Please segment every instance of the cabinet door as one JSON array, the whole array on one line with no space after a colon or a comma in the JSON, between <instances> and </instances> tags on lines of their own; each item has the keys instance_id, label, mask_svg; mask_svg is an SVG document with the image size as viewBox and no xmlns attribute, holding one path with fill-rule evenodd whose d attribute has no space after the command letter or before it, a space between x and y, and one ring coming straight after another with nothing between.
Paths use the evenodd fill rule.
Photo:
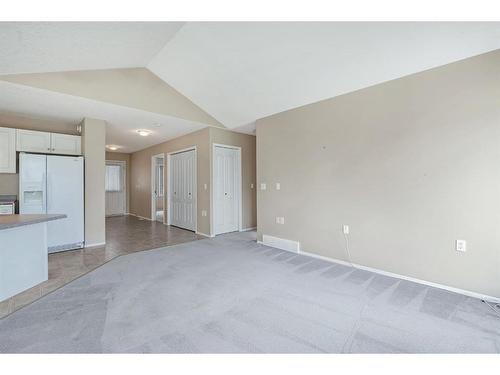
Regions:
<instances>
[{"instance_id":1,"label":"cabinet door","mask_svg":"<svg viewBox=\"0 0 500 375\"><path fill-rule=\"evenodd\" d=\"M0 128L0 173L16 173L16 149L15 145L16 135L16 130L9 128Z\"/></svg>"},{"instance_id":2,"label":"cabinet door","mask_svg":"<svg viewBox=\"0 0 500 375\"><path fill-rule=\"evenodd\" d=\"M79 136L69 135L65 134L51 133L51 153L58 154L77 155L81 155L81 137Z\"/></svg>"},{"instance_id":3,"label":"cabinet door","mask_svg":"<svg viewBox=\"0 0 500 375\"><path fill-rule=\"evenodd\" d=\"M51 150L50 138L50 133L36 131L17 129L17 151L35 152L42 153L49 153Z\"/></svg>"}]
</instances>

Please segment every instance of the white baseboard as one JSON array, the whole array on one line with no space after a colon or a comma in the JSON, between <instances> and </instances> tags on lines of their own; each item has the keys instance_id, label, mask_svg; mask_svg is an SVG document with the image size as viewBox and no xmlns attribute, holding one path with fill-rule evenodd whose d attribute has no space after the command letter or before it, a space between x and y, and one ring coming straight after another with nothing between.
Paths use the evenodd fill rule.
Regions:
<instances>
[{"instance_id":1,"label":"white baseboard","mask_svg":"<svg viewBox=\"0 0 500 375\"><path fill-rule=\"evenodd\" d=\"M300 244L299 242L272 236L264 234L263 237L262 243L265 245L292 252L297 253L301 252L300 251Z\"/></svg>"},{"instance_id":2,"label":"white baseboard","mask_svg":"<svg viewBox=\"0 0 500 375\"><path fill-rule=\"evenodd\" d=\"M323 256L316 254L303 251L300 251L299 254L308 256L326 261L356 268L390 277L413 282L441 289L460 294L479 299L497 303L500 302L500 298L495 297L471 291L449 286L424 280L390 272L362 265Z\"/></svg>"},{"instance_id":3,"label":"white baseboard","mask_svg":"<svg viewBox=\"0 0 500 375\"><path fill-rule=\"evenodd\" d=\"M303 255L333 263L340 264L342 265L355 267L355 265L346 261L333 258L331 258L319 255L314 253L310 253L305 251L301 251L299 252L302 256Z\"/></svg>"},{"instance_id":4,"label":"white baseboard","mask_svg":"<svg viewBox=\"0 0 500 375\"><path fill-rule=\"evenodd\" d=\"M257 229L257 227L248 227L250 228L245 228L240 230L240 232L252 231Z\"/></svg>"},{"instance_id":5,"label":"white baseboard","mask_svg":"<svg viewBox=\"0 0 500 375\"><path fill-rule=\"evenodd\" d=\"M200 235L205 237L212 238L216 236L214 235L210 235L200 232L196 231L195 233L198 235Z\"/></svg>"},{"instance_id":6,"label":"white baseboard","mask_svg":"<svg viewBox=\"0 0 500 375\"><path fill-rule=\"evenodd\" d=\"M256 241L259 243L268 246L273 247L318 259L346 266L350 266L359 269L398 279L405 280L441 289L460 294L471 297L496 303L500 303L500 298L467 290L462 289L441 284L419 279L374 268L337 259L331 258L308 252L299 250L295 251L289 249L271 245L269 242L261 241Z\"/></svg>"},{"instance_id":7,"label":"white baseboard","mask_svg":"<svg viewBox=\"0 0 500 375\"><path fill-rule=\"evenodd\" d=\"M84 247L84 248L99 247L105 246L106 242L102 242L100 243L85 244Z\"/></svg>"},{"instance_id":8,"label":"white baseboard","mask_svg":"<svg viewBox=\"0 0 500 375\"><path fill-rule=\"evenodd\" d=\"M149 218L138 215L132 213L128 213L128 215L136 217L144 220L153 221L151 218Z\"/></svg>"}]
</instances>

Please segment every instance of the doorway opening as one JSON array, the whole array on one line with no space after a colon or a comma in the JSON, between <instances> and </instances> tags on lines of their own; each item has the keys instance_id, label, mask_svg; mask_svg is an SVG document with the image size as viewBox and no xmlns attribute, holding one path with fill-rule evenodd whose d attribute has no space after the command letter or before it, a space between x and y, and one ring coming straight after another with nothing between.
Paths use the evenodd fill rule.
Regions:
<instances>
[{"instance_id":1,"label":"doorway opening","mask_svg":"<svg viewBox=\"0 0 500 375\"><path fill-rule=\"evenodd\" d=\"M211 226L213 235L215 235L242 230L242 202L241 161L241 148L233 146L218 144L213 144L213 172L212 207Z\"/></svg>"},{"instance_id":2,"label":"doorway opening","mask_svg":"<svg viewBox=\"0 0 500 375\"><path fill-rule=\"evenodd\" d=\"M126 215L126 197L127 193L126 188L126 162L122 161L106 160L105 189L105 213L107 217L112 216Z\"/></svg>"},{"instance_id":3,"label":"doorway opening","mask_svg":"<svg viewBox=\"0 0 500 375\"><path fill-rule=\"evenodd\" d=\"M151 185L152 189L151 196L151 208L152 206L151 219L154 221L164 223L164 154L160 154L152 156Z\"/></svg>"}]
</instances>

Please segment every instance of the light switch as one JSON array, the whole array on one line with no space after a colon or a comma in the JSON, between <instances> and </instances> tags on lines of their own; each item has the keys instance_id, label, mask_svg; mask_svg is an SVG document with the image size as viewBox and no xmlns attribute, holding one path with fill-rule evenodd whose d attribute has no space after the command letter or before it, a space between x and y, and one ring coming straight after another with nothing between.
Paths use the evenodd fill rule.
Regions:
<instances>
[{"instance_id":1,"label":"light switch","mask_svg":"<svg viewBox=\"0 0 500 375\"><path fill-rule=\"evenodd\" d=\"M252 182L250 186L251 188L252 190L254 188L254 184Z\"/></svg>"},{"instance_id":2,"label":"light switch","mask_svg":"<svg viewBox=\"0 0 500 375\"><path fill-rule=\"evenodd\" d=\"M202 216L207 216L207 211L206 210L202 210L201 214L202 212Z\"/></svg>"},{"instance_id":3,"label":"light switch","mask_svg":"<svg viewBox=\"0 0 500 375\"><path fill-rule=\"evenodd\" d=\"M207 190L208 187L206 183L204 185L204 190Z\"/></svg>"},{"instance_id":4,"label":"light switch","mask_svg":"<svg viewBox=\"0 0 500 375\"><path fill-rule=\"evenodd\" d=\"M276 184L276 190L280 190L280 184L278 181Z\"/></svg>"},{"instance_id":5,"label":"light switch","mask_svg":"<svg viewBox=\"0 0 500 375\"><path fill-rule=\"evenodd\" d=\"M462 252L466 252L466 241L464 240L456 240L456 251Z\"/></svg>"},{"instance_id":6,"label":"light switch","mask_svg":"<svg viewBox=\"0 0 500 375\"><path fill-rule=\"evenodd\" d=\"M262 190L266 190L267 188L267 187L266 183L261 183L260 186L261 191Z\"/></svg>"},{"instance_id":7,"label":"light switch","mask_svg":"<svg viewBox=\"0 0 500 375\"><path fill-rule=\"evenodd\" d=\"M349 234L349 226L347 225L343 225L343 234L347 234L345 235Z\"/></svg>"}]
</instances>

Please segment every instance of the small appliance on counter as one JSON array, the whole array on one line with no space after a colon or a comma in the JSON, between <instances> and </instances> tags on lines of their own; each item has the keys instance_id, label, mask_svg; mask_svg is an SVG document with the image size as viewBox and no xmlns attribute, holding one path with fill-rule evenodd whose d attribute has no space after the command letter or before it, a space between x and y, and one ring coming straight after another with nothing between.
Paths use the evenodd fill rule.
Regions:
<instances>
[{"instance_id":1,"label":"small appliance on counter","mask_svg":"<svg viewBox=\"0 0 500 375\"><path fill-rule=\"evenodd\" d=\"M15 214L16 210L16 206L17 196L15 195L0 195L0 215L10 215Z\"/></svg>"}]
</instances>

